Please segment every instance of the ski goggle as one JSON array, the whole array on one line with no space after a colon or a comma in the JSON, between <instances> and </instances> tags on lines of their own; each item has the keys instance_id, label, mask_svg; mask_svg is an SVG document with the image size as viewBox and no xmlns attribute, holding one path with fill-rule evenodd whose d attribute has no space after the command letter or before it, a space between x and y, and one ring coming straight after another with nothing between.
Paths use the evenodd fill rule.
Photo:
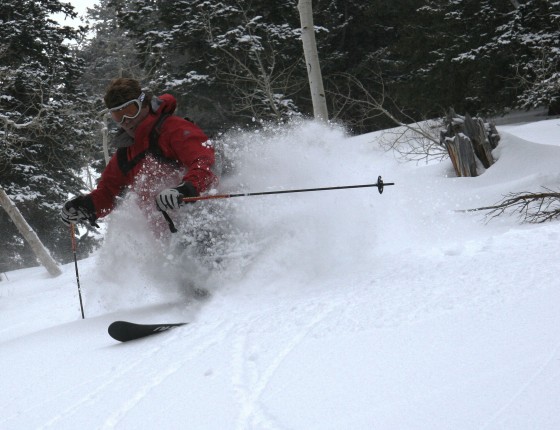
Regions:
<instances>
[{"instance_id":1,"label":"ski goggle","mask_svg":"<svg viewBox=\"0 0 560 430\"><path fill-rule=\"evenodd\" d=\"M134 119L141 113L142 103L145 97L144 91L142 92L138 98L126 102L116 107L109 109L113 120L119 125L123 123L125 119Z\"/></svg>"}]
</instances>

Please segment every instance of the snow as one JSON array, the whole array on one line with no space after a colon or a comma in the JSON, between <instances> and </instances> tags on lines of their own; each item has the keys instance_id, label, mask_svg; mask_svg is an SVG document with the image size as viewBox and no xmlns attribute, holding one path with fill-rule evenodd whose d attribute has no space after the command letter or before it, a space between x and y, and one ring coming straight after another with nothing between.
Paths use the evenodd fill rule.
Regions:
<instances>
[{"instance_id":1,"label":"snow","mask_svg":"<svg viewBox=\"0 0 560 430\"><path fill-rule=\"evenodd\" d=\"M137 208L130 199L109 219L104 245L92 256L78 262L86 319L81 320L74 264L63 266L64 274L53 279L40 267L7 273L0 284L1 429L455 429L560 429L560 295L557 260L560 249L560 223L528 225L509 215L488 221L482 214L456 211L497 203L506 193L555 188L560 179L560 119L497 127L503 138L495 152L497 162L478 178L455 178L449 160L428 166L399 162L393 154L379 149L379 133L347 138L342 130L306 123L261 133L239 132L226 147L233 166L220 191L256 191L373 183L379 175L396 186L387 187L381 196L373 188L233 199L192 205L183 209L208 223L223 222L230 234L216 249L225 258L209 255L215 271L156 249ZM120 319L142 322L190 322L185 326L142 340L119 345L106 334L108 323ZM177 285L190 279L212 292L209 299L193 298Z\"/></svg>"}]
</instances>

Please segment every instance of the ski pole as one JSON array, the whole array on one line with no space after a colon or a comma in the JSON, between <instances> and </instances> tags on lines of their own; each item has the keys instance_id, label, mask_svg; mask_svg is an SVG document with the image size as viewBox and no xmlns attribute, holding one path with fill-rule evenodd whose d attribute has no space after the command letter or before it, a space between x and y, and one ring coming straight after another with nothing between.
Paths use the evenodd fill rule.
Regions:
<instances>
[{"instance_id":1,"label":"ski pole","mask_svg":"<svg viewBox=\"0 0 560 430\"><path fill-rule=\"evenodd\" d=\"M336 190L360 188L376 187L381 195L382 192L383 194L384 186L396 185L393 183L384 183L381 176L379 176L376 184L353 185L316 188L285 190L260 192L240 193L230 194L212 195L193 197L186 197L182 199L185 202L194 202L203 200L220 199L239 197L259 196L266 195L284 194L321 191Z\"/></svg>"},{"instance_id":2,"label":"ski pole","mask_svg":"<svg viewBox=\"0 0 560 430\"><path fill-rule=\"evenodd\" d=\"M194 197L186 197L181 200L185 202L193 202L205 200L220 199L225 199L237 197L244 197L269 195L295 193L336 190L375 187L376 187L381 195L382 194L385 186L395 185L395 183L384 183L381 176L378 176L377 182L373 184L326 187L301 189L285 190L260 192L240 193L215 195L211 195ZM166 212L162 211L164 217L169 226L171 232L173 233L178 232L172 220Z\"/></svg>"},{"instance_id":3,"label":"ski pole","mask_svg":"<svg viewBox=\"0 0 560 430\"><path fill-rule=\"evenodd\" d=\"M72 244L72 248L75 267L76 278L80 304L82 319L85 318L83 305L81 292L79 276L77 258L77 246L75 234L75 229L74 224L70 224Z\"/></svg>"}]
</instances>

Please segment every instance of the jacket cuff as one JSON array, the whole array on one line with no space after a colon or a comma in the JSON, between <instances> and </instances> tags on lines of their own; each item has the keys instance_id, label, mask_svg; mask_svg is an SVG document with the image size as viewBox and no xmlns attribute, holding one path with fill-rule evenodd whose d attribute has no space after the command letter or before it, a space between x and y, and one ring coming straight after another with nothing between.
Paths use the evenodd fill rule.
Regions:
<instances>
[{"instance_id":1,"label":"jacket cuff","mask_svg":"<svg viewBox=\"0 0 560 430\"><path fill-rule=\"evenodd\" d=\"M199 195L198 191L196 189L192 183L188 182L183 182L183 183L179 185L179 186L175 188L185 197L198 197Z\"/></svg>"}]
</instances>

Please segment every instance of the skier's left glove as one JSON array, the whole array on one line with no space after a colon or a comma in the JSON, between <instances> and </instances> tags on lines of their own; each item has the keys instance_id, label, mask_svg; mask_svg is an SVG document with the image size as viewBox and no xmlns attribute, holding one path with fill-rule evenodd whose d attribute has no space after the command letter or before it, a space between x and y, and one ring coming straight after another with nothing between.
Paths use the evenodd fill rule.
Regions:
<instances>
[{"instance_id":1,"label":"skier's left glove","mask_svg":"<svg viewBox=\"0 0 560 430\"><path fill-rule=\"evenodd\" d=\"M160 192L156 198L156 202L159 209L163 211L172 210L177 209L184 204L183 198L188 197L196 197L199 195L197 191L193 185L189 182L185 182L180 185L174 188L169 188L164 190Z\"/></svg>"}]
</instances>

